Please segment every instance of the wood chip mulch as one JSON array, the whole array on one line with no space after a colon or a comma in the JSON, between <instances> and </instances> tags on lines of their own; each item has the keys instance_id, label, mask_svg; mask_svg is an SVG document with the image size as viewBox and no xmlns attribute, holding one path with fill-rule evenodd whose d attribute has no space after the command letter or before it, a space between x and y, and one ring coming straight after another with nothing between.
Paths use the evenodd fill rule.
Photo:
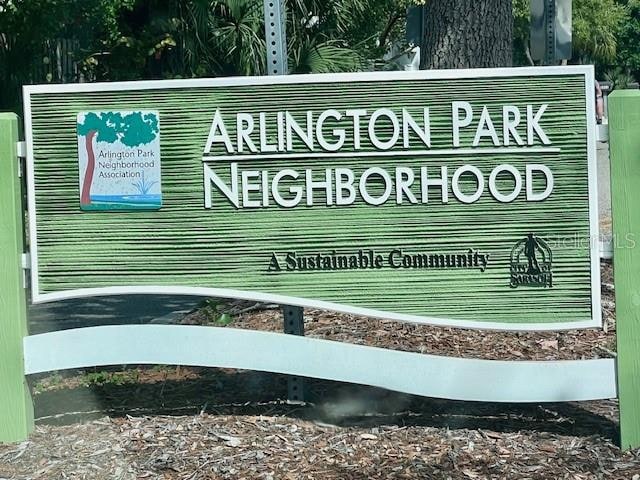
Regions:
<instances>
[{"instance_id":1,"label":"wood chip mulch","mask_svg":"<svg viewBox=\"0 0 640 480\"><path fill-rule=\"evenodd\" d=\"M308 404L292 405L286 404L286 377L272 374L220 369L120 366L103 373L74 371L32 379L37 421L36 430L27 442L0 446L0 479L183 479L337 479L623 479L640 480L640 450L622 451L617 447L618 411L616 400L539 405L487 404L420 398L373 388L306 379ZM615 357L615 325L611 267L603 266L603 311L606 329L547 333L515 333L468 331L406 324L305 309L306 334L314 337L439 355L518 360L544 360ZM230 327L281 331L282 319L279 310L262 306L234 306L245 312L237 315ZM201 310L185 318L183 323L206 323Z\"/></svg>"},{"instance_id":2,"label":"wood chip mulch","mask_svg":"<svg viewBox=\"0 0 640 480\"><path fill-rule=\"evenodd\" d=\"M259 416L222 416L203 414L192 416L168 416L108 418L66 427L40 427L28 442L3 448L0 457L0 473L4 478L63 479L220 479L420 479L424 478L459 479L503 478L508 479L576 479L609 478L637 480L640 462L637 451L623 454L608 440L598 436L566 436L533 430L501 432L490 429L441 428L422 426L337 427L287 417Z\"/></svg>"}]
</instances>

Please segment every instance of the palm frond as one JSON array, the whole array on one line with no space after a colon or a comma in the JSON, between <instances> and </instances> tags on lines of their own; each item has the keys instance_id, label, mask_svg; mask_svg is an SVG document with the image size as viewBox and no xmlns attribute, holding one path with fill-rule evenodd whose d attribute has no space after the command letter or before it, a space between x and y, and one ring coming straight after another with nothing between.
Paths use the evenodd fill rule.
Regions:
<instances>
[{"instance_id":1,"label":"palm frond","mask_svg":"<svg viewBox=\"0 0 640 480\"><path fill-rule=\"evenodd\" d=\"M327 41L320 43L315 43L311 42L303 46L292 59L292 67L295 72L304 73L335 73L361 70L363 64L363 60L359 53L334 41Z\"/></svg>"}]
</instances>

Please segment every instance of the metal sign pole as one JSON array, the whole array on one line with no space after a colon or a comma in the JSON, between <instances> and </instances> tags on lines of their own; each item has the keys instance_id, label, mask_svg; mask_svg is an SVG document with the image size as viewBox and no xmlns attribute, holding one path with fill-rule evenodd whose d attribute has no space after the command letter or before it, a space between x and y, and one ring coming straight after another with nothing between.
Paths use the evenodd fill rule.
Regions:
<instances>
[{"instance_id":1,"label":"metal sign pole","mask_svg":"<svg viewBox=\"0 0 640 480\"><path fill-rule=\"evenodd\" d=\"M532 58L540 61L545 65L554 65L557 61L570 59L572 55L572 0L531 0L531 9L530 49Z\"/></svg>"},{"instance_id":2,"label":"metal sign pole","mask_svg":"<svg viewBox=\"0 0 640 480\"><path fill-rule=\"evenodd\" d=\"M286 75L288 71L286 31L286 21L284 0L264 0L265 33L265 37L267 48L267 75Z\"/></svg>"},{"instance_id":3,"label":"metal sign pole","mask_svg":"<svg viewBox=\"0 0 640 480\"><path fill-rule=\"evenodd\" d=\"M282 307L284 318L284 333L293 335L304 336L304 328L303 307L284 305ZM304 402L304 382L303 377L293 376L288 376L288 403L300 403Z\"/></svg>"},{"instance_id":4,"label":"metal sign pole","mask_svg":"<svg viewBox=\"0 0 640 480\"><path fill-rule=\"evenodd\" d=\"M265 36L267 48L267 64L266 69L268 75L286 75L288 71L286 32L286 17L284 0L264 0ZM284 330L285 334L304 336L304 327L303 308L295 306L282 306L284 318ZM304 383L302 377L288 376L288 402L295 403L304 402Z\"/></svg>"},{"instance_id":5,"label":"metal sign pole","mask_svg":"<svg viewBox=\"0 0 640 480\"><path fill-rule=\"evenodd\" d=\"M545 27L546 33L546 43L544 63L546 65L553 65L555 62L555 20L556 0L546 0L546 23Z\"/></svg>"}]
</instances>

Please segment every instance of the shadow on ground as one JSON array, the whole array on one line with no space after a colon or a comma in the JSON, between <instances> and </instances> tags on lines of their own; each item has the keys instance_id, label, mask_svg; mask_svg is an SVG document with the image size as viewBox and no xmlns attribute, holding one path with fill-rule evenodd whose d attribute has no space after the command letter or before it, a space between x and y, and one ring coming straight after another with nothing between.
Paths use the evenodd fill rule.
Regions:
<instances>
[{"instance_id":1,"label":"shadow on ground","mask_svg":"<svg viewBox=\"0 0 640 480\"><path fill-rule=\"evenodd\" d=\"M168 295L119 295L74 299L69 299L47 303L29 305L29 331L31 335L53 331L75 328L108 325L131 324L142 324L154 321L161 323L164 317L169 324L170 319L176 319L200 305L206 299L201 297Z\"/></svg>"},{"instance_id":2,"label":"shadow on ground","mask_svg":"<svg viewBox=\"0 0 640 480\"><path fill-rule=\"evenodd\" d=\"M617 405L612 401L546 404L506 404L454 401L417 397L376 388L309 379L305 380L307 404L291 405L286 403L287 381L284 375L245 371L164 367L164 371L152 370L148 367L139 367L140 381L120 385L112 383L66 386L75 373L69 371L61 382L63 386L36 394L34 399L37 422L45 424L72 424L107 415L114 417L129 415L136 416L161 414L166 415L192 415L204 412L216 415L284 416L347 427L372 427L385 425L416 426L455 429L479 429L505 433L527 431L584 437L599 436L615 442L618 437L618 426L613 420L617 414Z\"/></svg>"}]
</instances>

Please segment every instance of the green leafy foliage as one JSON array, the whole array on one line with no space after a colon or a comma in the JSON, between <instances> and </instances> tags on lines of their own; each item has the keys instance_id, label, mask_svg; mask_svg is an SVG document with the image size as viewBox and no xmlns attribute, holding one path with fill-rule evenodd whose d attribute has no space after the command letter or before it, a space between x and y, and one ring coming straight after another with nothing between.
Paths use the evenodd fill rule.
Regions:
<instances>
[{"instance_id":1,"label":"green leafy foliage","mask_svg":"<svg viewBox=\"0 0 640 480\"><path fill-rule=\"evenodd\" d=\"M221 300L212 298L205 301L204 305L201 310L208 324L223 327L233 323L233 317L228 313L224 311L228 308Z\"/></svg>"},{"instance_id":2,"label":"green leafy foliage","mask_svg":"<svg viewBox=\"0 0 640 480\"><path fill-rule=\"evenodd\" d=\"M628 18L627 9L615 0L574 0L573 16L574 46L576 53L581 57L594 62L610 62L616 58L618 38Z\"/></svg>"},{"instance_id":3,"label":"green leafy foliage","mask_svg":"<svg viewBox=\"0 0 640 480\"><path fill-rule=\"evenodd\" d=\"M401 38L403 34L406 6L403 2L390 0L296 0L289 4L290 15L287 27L289 38L289 65L292 73L330 73L346 71L371 70L375 60L380 58L393 42Z\"/></svg>"},{"instance_id":4,"label":"green leafy foliage","mask_svg":"<svg viewBox=\"0 0 640 480\"><path fill-rule=\"evenodd\" d=\"M611 83L612 90L619 89L625 89L630 88L632 83L634 83L634 79L628 71L621 68L616 68L606 72L604 75L605 80Z\"/></svg>"},{"instance_id":5,"label":"green leafy foliage","mask_svg":"<svg viewBox=\"0 0 640 480\"><path fill-rule=\"evenodd\" d=\"M23 84L36 83L59 80L62 76L60 61L51 57L51 52L59 52L80 67L66 74L64 81L77 81L87 67L86 58L97 52L102 52L120 38L119 23L119 15L132 7L136 0L84 0L80 2L73 0L0 0L0 81L4 87L0 91L0 106L14 108L20 101L20 89ZM71 44L59 40L73 38Z\"/></svg>"},{"instance_id":6,"label":"green leafy foliage","mask_svg":"<svg viewBox=\"0 0 640 480\"><path fill-rule=\"evenodd\" d=\"M83 0L0 0L0 78L4 86L0 99L0 106L15 109L19 102L19 89L23 84L53 81L107 81L237 75L263 75L266 68L266 51L262 0ZM293 0L287 3L287 31L290 72L334 72L370 69L396 39L402 38L407 0ZM75 66L63 74L57 71L59 65Z\"/></svg>"},{"instance_id":7,"label":"green leafy foliage","mask_svg":"<svg viewBox=\"0 0 640 480\"><path fill-rule=\"evenodd\" d=\"M628 17L623 26L618 38L618 52L616 60L616 64L621 68L626 69L636 80L640 80L640 0L620 0L620 3L627 8Z\"/></svg>"},{"instance_id":8,"label":"green leafy foliage","mask_svg":"<svg viewBox=\"0 0 640 480\"><path fill-rule=\"evenodd\" d=\"M635 72L640 70L640 0L573 0L573 61L579 63L595 63L599 72L619 66ZM514 28L514 57L517 65L533 65L528 49L530 25L530 0L513 0Z\"/></svg>"},{"instance_id":9,"label":"green leafy foliage","mask_svg":"<svg viewBox=\"0 0 640 480\"><path fill-rule=\"evenodd\" d=\"M152 78L177 78L226 75L262 75L266 73L266 49L262 0L181 0L174 2L164 2L153 0L138 0L130 14L123 15L121 25L123 36L113 47L110 55L93 55L87 63L92 65L93 78L97 80ZM351 71L361 69L366 58L381 57L384 49L399 33L398 26L403 25L402 8L395 0L297 0L287 5L287 30L290 71L295 72L324 72Z\"/></svg>"},{"instance_id":10,"label":"green leafy foliage","mask_svg":"<svg viewBox=\"0 0 640 480\"><path fill-rule=\"evenodd\" d=\"M16 109L20 102L20 88L22 84L52 81L106 81L238 75L262 75L266 73L263 0L84 0L0 0L0 81L4 82L0 95L0 107ZM425 0L289 0L287 4L287 31L290 73L327 73L384 68L382 58L392 45L403 47L406 7L426 4ZM640 0L574 0L574 62L596 63L600 72L621 67L637 77L640 73ZM529 52L530 0L513 0L514 30L514 58L517 65L533 65ZM63 76L56 70L67 64L76 66Z\"/></svg>"},{"instance_id":11,"label":"green leafy foliage","mask_svg":"<svg viewBox=\"0 0 640 480\"><path fill-rule=\"evenodd\" d=\"M99 370L92 372L88 372L80 378L82 385L86 387L101 387L106 385L119 386L138 383L140 372L136 369L117 372L116 371Z\"/></svg>"},{"instance_id":12,"label":"green leafy foliage","mask_svg":"<svg viewBox=\"0 0 640 480\"><path fill-rule=\"evenodd\" d=\"M514 63L517 65L533 65L529 50L530 28L530 9L531 7L530 0L513 0L514 32Z\"/></svg>"}]
</instances>

